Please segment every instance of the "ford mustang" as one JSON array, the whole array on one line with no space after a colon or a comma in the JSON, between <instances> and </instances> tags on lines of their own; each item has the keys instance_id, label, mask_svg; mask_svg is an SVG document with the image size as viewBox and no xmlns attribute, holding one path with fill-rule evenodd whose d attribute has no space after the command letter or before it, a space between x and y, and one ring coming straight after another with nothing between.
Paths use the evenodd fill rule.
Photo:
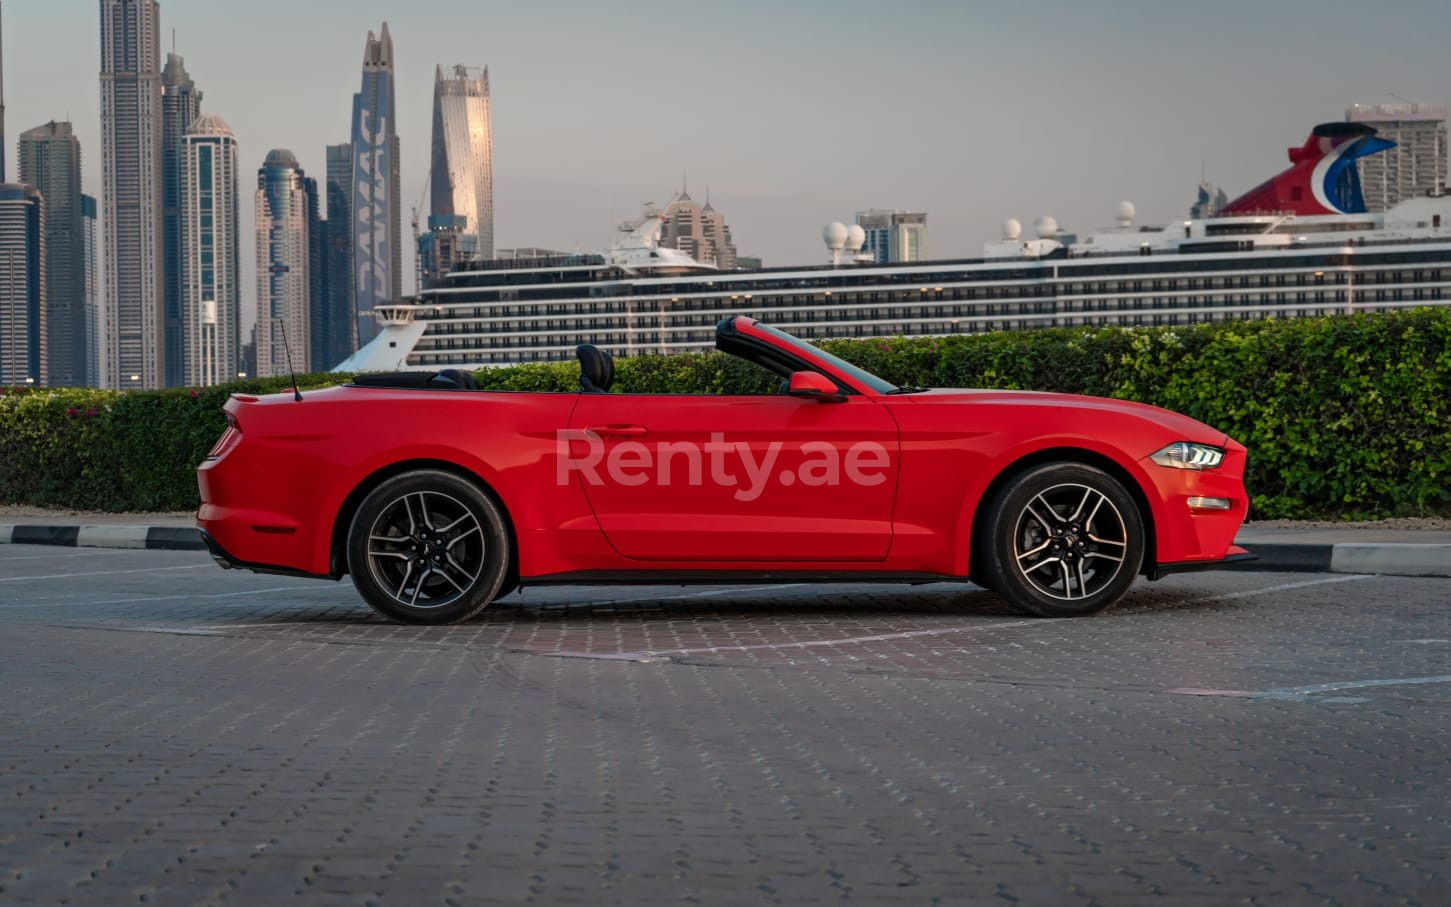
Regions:
<instances>
[{"instance_id":1,"label":"ford mustang","mask_svg":"<svg viewBox=\"0 0 1451 907\"><path fill-rule=\"evenodd\" d=\"M899 387L768 325L737 315L717 327L717 348L760 368L776 394L614 393L610 354L582 345L580 389L568 393L481 391L472 373L453 369L360 376L340 387L265 396L233 394L225 406L229 427L197 470L202 503L196 521L214 557L222 567L334 579L350 574L361 596L381 615L413 624L463 621L515 588L547 584L851 582L974 582L1033 616L1075 616L1096 613L1118 601L1136 580L1252 557L1232 542L1247 512L1244 448L1223 433L1182 415L1132 402L1061 394Z\"/></svg>"}]
</instances>

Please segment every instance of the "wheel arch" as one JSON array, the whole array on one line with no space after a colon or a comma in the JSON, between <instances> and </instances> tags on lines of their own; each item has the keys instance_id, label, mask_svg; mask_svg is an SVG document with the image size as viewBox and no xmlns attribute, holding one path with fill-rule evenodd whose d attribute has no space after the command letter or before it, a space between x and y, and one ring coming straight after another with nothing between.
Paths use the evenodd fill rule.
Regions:
<instances>
[{"instance_id":1,"label":"wheel arch","mask_svg":"<svg viewBox=\"0 0 1451 907\"><path fill-rule=\"evenodd\" d=\"M1099 468L1120 482L1133 499L1145 530L1145 550L1140 574L1147 574L1157 562L1157 530L1152 507L1142 485L1121 463L1102 453L1081 447L1057 446L1032 452L1013 461L996 475L980 495L972 514L968 566L970 575L983 560L983 547L987 542L982 536L986 514L992 503L1010 481L1027 471L1044 464L1058 462L1076 463Z\"/></svg>"},{"instance_id":2,"label":"wheel arch","mask_svg":"<svg viewBox=\"0 0 1451 907\"><path fill-rule=\"evenodd\" d=\"M329 568L334 579L347 574L347 540L352 521L362 502L371 491L389 479L410 472L422 470L434 470L449 473L474 485L499 508L509 539L509 566L504 588L517 584L519 557L517 531L510 510L497 490L481 476L464 466L445 460L419 458L395 462L374 471L357 484L344 500L334 520L329 548Z\"/></svg>"}]
</instances>

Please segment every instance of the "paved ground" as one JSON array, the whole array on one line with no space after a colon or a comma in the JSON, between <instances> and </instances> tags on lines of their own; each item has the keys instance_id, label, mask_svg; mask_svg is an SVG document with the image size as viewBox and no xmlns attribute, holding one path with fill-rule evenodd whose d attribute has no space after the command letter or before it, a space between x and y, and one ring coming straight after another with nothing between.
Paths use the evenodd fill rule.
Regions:
<instances>
[{"instance_id":1,"label":"paved ground","mask_svg":"<svg viewBox=\"0 0 1451 907\"><path fill-rule=\"evenodd\" d=\"M349 586L218 571L202 553L3 546L0 561L0 903L266 903L299 894L314 903L927 903L1122 904L1143 902L1297 904L1445 903L1451 875L1451 580L1346 575L1206 573L1139 585L1120 608L1092 620L1027 620L1006 613L991 594L953 586L546 590L511 597L460 628L411 628L376 621Z\"/></svg>"}]
</instances>

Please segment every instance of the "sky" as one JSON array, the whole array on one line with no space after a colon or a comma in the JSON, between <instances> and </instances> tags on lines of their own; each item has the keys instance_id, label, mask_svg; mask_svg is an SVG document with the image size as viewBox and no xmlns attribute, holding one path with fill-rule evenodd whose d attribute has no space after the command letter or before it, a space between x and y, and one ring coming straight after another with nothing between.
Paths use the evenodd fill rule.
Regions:
<instances>
[{"instance_id":1,"label":"sky","mask_svg":"<svg viewBox=\"0 0 1451 907\"><path fill-rule=\"evenodd\" d=\"M741 255L761 256L767 266L824 262L821 227L871 207L927 211L930 257L974 257L1010 216L1027 223L1049 213L1070 233L1108 224L1119 200L1134 201L1142 224L1184 217L1202 173L1233 197L1288 165L1284 154L1320 122L1342 119L1350 103L1451 102L1451 4L1443 0L1290 0L999 2L932 0L714 0L527 0L162 0L163 45L175 46L204 97L202 110L225 118L238 136L241 162L241 282L244 322L256 318L252 196L256 171L271 148L291 148L311 177L323 178L325 145L347 141L366 35L387 20L394 41L402 176L405 294L414 286L408 209L425 207L434 65L488 65L492 94L496 246L594 250L608 246L617 221L638 215L644 202L664 203L683 183L724 213ZM85 192L100 196L99 7L93 0L3 0L7 156L14 179L15 140L24 129L69 116L82 145Z\"/></svg>"}]
</instances>

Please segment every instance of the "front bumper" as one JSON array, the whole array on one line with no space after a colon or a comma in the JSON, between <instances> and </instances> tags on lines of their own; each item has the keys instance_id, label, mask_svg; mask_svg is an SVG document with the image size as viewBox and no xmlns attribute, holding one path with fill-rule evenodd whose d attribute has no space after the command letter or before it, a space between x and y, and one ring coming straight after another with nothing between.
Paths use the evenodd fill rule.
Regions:
<instances>
[{"instance_id":1,"label":"front bumper","mask_svg":"<svg viewBox=\"0 0 1451 907\"><path fill-rule=\"evenodd\" d=\"M1257 560L1258 556L1239 546L1231 545L1223 558L1216 560L1201 560L1158 563L1152 566L1145 574L1150 581L1155 581L1171 574L1215 569Z\"/></svg>"}]
</instances>

